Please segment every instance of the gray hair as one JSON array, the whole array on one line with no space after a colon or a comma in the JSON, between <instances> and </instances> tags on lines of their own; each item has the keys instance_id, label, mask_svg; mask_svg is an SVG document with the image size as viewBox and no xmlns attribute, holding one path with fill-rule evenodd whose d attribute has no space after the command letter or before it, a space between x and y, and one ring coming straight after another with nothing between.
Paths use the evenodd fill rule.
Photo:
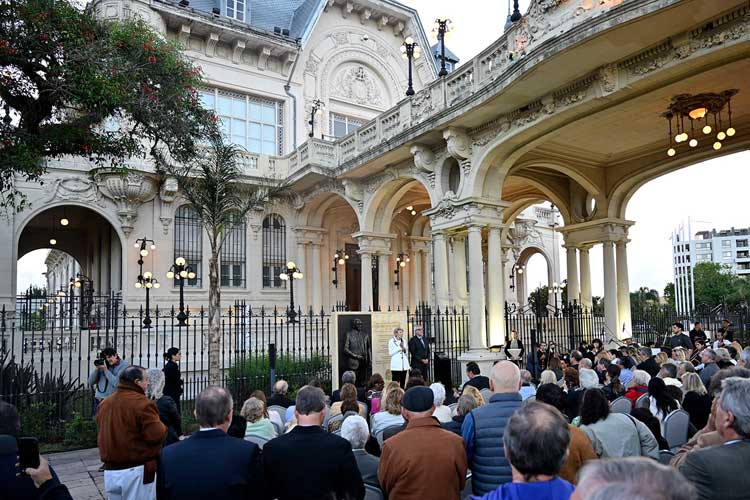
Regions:
<instances>
[{"instance_id":1,"label":"gray hair","mask_svg":"<svg viewBox=\"0 0 750 500\"><path fill-rule=\"evenodd\" d=\"M738 377L730 377L722 380L722 390L719 404L723 411L732 413L734 419L732 426L736 433L745 438L750 437L750 379Z\"/></svg>"},{"instance_id":2,"label":"gray hair","mask_svg":"<svg viewBox=\"0 0 750 500\"><path fill-rule=\"evenodd\" d=\"M356 383L356 373L353 371L346 371L342 373L341 379L342 385L347 383L354 384Z\"/></svg>"},{"instance_id":3,"label":"gray hair","mask_svg":"<svg viewBox=\"0 0 750 500\"><path fill-rule=\"evenodd\" d=\"M632 379L635 385L648 386L651 378L650 374L643 370L636 369L632 371L632 375L633 375Z\"/></svg>"},{"instance_id":4,"label":"gray hair","mask_svg":"<svg viewBox=\"0 0 750 500\"><path fill-rule=\"evenodd\" d=\"M225 422L232 412L233 408L233 401L231 395L225 388L217 386L208 386L199 393L195 401L195 415L198 422L202 427L216 427Z\"/></svg>"},{"instance_id":5,"label":"gray hair","mask_svg":"<svg viewBox=\"0 0 750 500\"><path fill-rule=\"evenodd\" d=\"M593 388L599 386L599 379L597 374L594 370L586 368L580 368L579 371L579 379L581 387L586 388Z\"/></svg>"},{"instance_id":6,"label":"gray hair","mask_svg":"<svg viewBox=\"0 0 750 500\"><path fill-rule=\"evenodd\" d=\"M691 362L685 361L686 362L681 362L678 366L678 374L681 368L683 371L683 375L686 373L695 373L695 367Z\"/></svg>"},{"instance_id":7,"label":"gray hair","mask_svg":"<svg viewBox=\"0 0 750 500\"><path fill-rule=\"evenodd\" d=\"M436 382L430 385L430 389L432 390L434 397L434 404L436 407L441 406L444 402L446 397L446 393L445 388L443 384L439 382Z\"/></svg>"},{"instance_id":8,"label":"gray hair","mask_svg":"<svg viewBox=\"0 0 750 500\"><path fill-rule=\"evenodd\" d=\"M666 377L671 378L676 378L677 372L677 368L676 364L670 363L665 363L661 365L660 372L664 371L666 375Z\"/></svg>"},{"instance_id":9,"label":"gray hair","mask_svg":"<svg viewBox=\"0 0 750 500\"><path fill-rule=\"evenodd\" d=\"M525 370L520 370L521 381L524 383L531 383L532 379L532 375L529 371L524 369Z\"/></svg>"},{"instance_id":10,"label":"gray hair","mask_svg":"<svg viewBox=\"0 0 750 500\"><path fill-rule=\"evenodd\" d=\"M318 413L323 411L326 405L325 400L325 395L322 389L308 385L300 389L297 394L296 401L296 411L302 415L308 415L311 413Z\"/></svg>"},{"instance_id":11,"label":"gray hair","mask_svg":"<svg viewBox=\"0 0 750 500\"><path fill-rule=\"evenodd\" d=\"M545 370L541 373L540 380L540 385L548 383L553 383L553 384L557 383L557 379L556 375L553 371L549 370Z\"/></svg>"},{"instance_id":12,"label":"gray hair","mask_svg":"<svg viewBox=\"0 0 750 500\"><path fill-rule=\"evenodd\" d=\"M163 391L165 383L165 379L163 371L157 368L152 368L147 370L148 380L148 384L146 394L149 399L156 400L160 399L163 395Z\"/></svg>"},{"instance_id":13,"label":"gray hair","mask_svg":"<svg viewBox=\"0 0 750 500\"><path fill-rule=\"evenodd\" d=\"M716 351L710 348L705 348L701 353L701 355L704 355L710 359L710 360L715 361L718 359L718 355Z\"/></svg>"},{"instance_id":14,"label":"gray hair","mask_svg":"<svg viewBox=\"0 0 750 500\"><path fill-rule=\"evenodd\" d=\"M740 353L740 361L744 363L746 365L750 365L750 346L748 346L743 349Z\"/></svg>"},{"instance_id":15,"label":"gray hair","mask_svg":"<svg viewBox=\"0 0 750 500\"><path fill-rule=\"evenodd\" d=\"M289 387L288 383L284 380L278 380L274 385L273 392L276 394L286 395L288 391Z\"/></svg>"},{"instance_id":16,"label":"gray hair","mask_svg":"<svg viewBox=\"0 0 750 500\"><path fill-rule=\"evenodd\" d=\"M463 394L465 395L460 396L458 400L456 410L456 414L460 416L465 415L472 411L474 409L478 407L478 404L475 398L468 394Z\"/></svg>"},{"instance_id":17,"label":"gray hair","mask_svg":"<svg viewBox=\"0 0 750 500\"><path fill-rule=\"evenodd\" d=\"M628 458L592 460L586 462L579 474L577 490L581 500L623 500L635 498L642 500L696 500L696 493L692 485L677 469L664 465L645 457L626 457Z\"/></svg>"},{"instance_id":18,"label":"gray hair","mask_svg":"<svg viewBox=\"0 0 750 500\"><path fill-rule=\"evenodd\" d=\"M579 362L579 366L582 368L590 369L593 365L592 366L592 361L588 358L584 358Z\"/></svg>"},{"instance_id":19,"label":"gray hair","mask_svg":"<svg viewBox=\"0 0 750 500\"><path fill-rule=\"evenodd\" d=\"M542 475L557 475L567 456L567 452L570 439L570 433L567 422L560 412L552 406L538 402L531 402L518 408L507 422L503 438L505 451L512 466L525 476Z\"/></svg>"},{"instance_id":20,"label":"gray hair","mask_svg":"<svg viewBox=\"0 0 750 500\"><path fill-rule=\"evenodd\" d=\"M264 416L265 408L264 402L254 396L245 401L241 409L240 414L242 416L246 419L248 423L254 423L260 420Z\"/></svg>"},{"instance_id":21,"label":"gray hair","mask_svg":"<svg viewBox=\"0 0 750 500\"><path fill-rule=\"evenodd\" d=\"M652 352L650 348L646 347L641 347L638 349L638 353L643 356L650 357L652 356Z\"/></svg>"},{"instance_id":22,"label":"gray hair","mask_svg":"<svg viewBox=\"0 0 750 500\"><path fill-rule=\"evenodd\" d=\"M350 442L352 449L363 449L369 437L368 425L364 418L358 415L353 415L346 418L343 422L341 428L341 437Z\"/></svg>"},{"instance_id":23,"label":"gray hair","mask_svg":"<svg viewBox=\"0 0 750 500\"><path fill-rule=\"evenodd\" d=\"M715 350L717 360L728 361L732 359L730 354L727 348L721 347Z\"/></svg>"}]
</instances>

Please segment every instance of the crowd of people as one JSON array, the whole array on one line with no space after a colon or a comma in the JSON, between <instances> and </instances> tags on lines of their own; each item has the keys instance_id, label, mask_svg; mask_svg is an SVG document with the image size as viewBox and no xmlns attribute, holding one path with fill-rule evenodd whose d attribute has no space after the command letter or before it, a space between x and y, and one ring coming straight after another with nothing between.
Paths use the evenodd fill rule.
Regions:
<instances>
[{"instance_id":1,"label":"crowd of people","mask_svg":"<svg viewBox=\"0 0 750 500\"><path fill-rule=\"evenodd\" d=\"M107 497L113 499L229 498L288 499L363 499L368 489L391 499L570 499L741 499L750 491L750 478L744 472L750 462L750 347L742 348L725 334L720 338L731 345L714 348L698 326L688 334L676 323L664 349L630 344L608 350L599 340L563 355L553 343L532 346L524 370L517 355L495 364L485 376L474 361L466 365L466 381L460 389L426 381L428 372L418 365L393 382L376 373L366 381L358 381L354 370L342 373L340 388L327 395L315 379L291 396L288 382L277 380L269 397L259 389L237 402L226 388L209 385L193 400L197 429L182 429L179 399L182 392L179 348L166 352L164 371L129 365L112 351L103 352L104 368L97 367L90 381L96 385L96 422ZM18 498L70 499L70 495L43 458L38 468L26 468L13 484ZM690 424L681 443L671 448L664 431L671 414L687 412ZM18 415L13 406L0 402L0 434L19 435ZM420 351L417 364L428 350L421 334L409 340L411 350ZM507 349L522 350L516 334Z\"/></svg>"}]
</instances>

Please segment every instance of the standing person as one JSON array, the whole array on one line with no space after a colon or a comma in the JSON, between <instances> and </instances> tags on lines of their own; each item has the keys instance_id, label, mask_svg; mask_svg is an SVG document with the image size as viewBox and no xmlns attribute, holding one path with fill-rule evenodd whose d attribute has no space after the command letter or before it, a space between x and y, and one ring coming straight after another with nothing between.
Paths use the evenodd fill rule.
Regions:
<instances>
[{"instance_id":1,"label":"standing person","mask_svg":"<svg viewBox=\"0 0 750 500\"><path fill-rule=\"evenodd\" d=\"M699 321L695 321L693 329L690 330L689 335L691 342L695 345L696 340L701 340L706 341L706 334L702 327L702 323Z\"/></svg>"},{"instance_id":2,"label":"standing person","mask_svg":"<svg viewBox=\"0 0 750 500\"><path fill-rule=\"evenodd\" d=\"M671 328L672 332L672 336L666 342L666 347L673 349L681 347L688 351L687 356L688 359L694 346L690 339L689 335L683 331L683 324L680 322L673 323Z\"/></svg>"},{"instance_id":3,"label":"standing person","mask_svg":"<svg viewBox=\"0 0 750 500\"><path fill-rule=\"evenodd\" d=\"M511 338L507 340L504 350L506 357L506 359L511 360L518 365L523 358L525 351L522 341L518 338L518 334L515 329L511 329ZM517 356L513 356L509 349L521 349Z\"/></svg>"},{"instance_id":4,"label":"standing person","mask_svg":"<svg viewBox=\"0 0 750 500\"><path fill-rule=\"evenodd\" d=\"M519 392L521 384L519 367L509 361L500 361L491 369L490 384L493 395L488 403L472 411L466 416L462 426L462 436L465 443L468 462L472 472L472 487L474 495L483 495L512 479L511 466L506 457L503 445L503 437L506 424L512 413L522 405L522 398Z\"/></svg>"},{"instance_id":5,"label":"standing person","mask_svg":"<svg viewBox=\"0 0 750 500\"><path fill-rule=\"evenodd\" d=\"M268 497L280 500L301 500L331 498L363 499L365 495L364 484L350 444L347 440L336 435L325 432L321 427L325 418L326 408L325 395L321 389L306 385L297 394L294 415L298 424L287 433L269 441L264 445L263 454L264 477L267 482Z\"/></svg>"},{"instance_id":6,"label":"standing person","mask_svg":"<svg viewBox=\"0 0 750 500\"><path fill-rule=\"evenodd\" d=\"M98 436L97 442L101 460L104 465L104 480L107 499L113 500L147 500L156 498L156 462L167 434L167 427L161 422L156 404L145 396L145 391L148 386L148 376L146 370L139 366L129 366L122 371L116 392L102 401L97 414Z\"/></svg>"},{"instance_id":7,"label":"standing person","mask_svg":"<svg viewBox=\"0 0 750 500\"><path fill-rule=\"evenodd\" d=\"M164 394L171 397L175 403L179 414L181 414L181 407L180 398L183 393L183 382L178 364L181 360L181 353L178 347L171 347L164 353L165 365L163 369L165 379Z\"/></svg>"},{"instance_id":8,"label":"standing person","mask_svg":"<svg viewBox=\"0 0 750 500\"><path fill-rule=\"evenodd\" d=\"M724 331L724 338L730 342L734 341L734 325L727 319L722 319L722 327Z\"/></svg>"},{"instance_id":9,"label":"standing person","mask_svg":"<svg viewBox=\"0 0 750 500\"><path fill-rule=\"evenodd\" d=\"M420 324L414 327L414 335L409 341L408 345L411 361L410 365L412 369L417 369L422 373L422 377L426 380L428 379L429 355L429 344L427 338L425 340L423 328Z\"/></svg>"},{"instance_id":10,"label":"standing person","mask_svg":"<svg viewBox=\"0 0 750 500\"><path fill-rule=\"evenodd\" d=\"M260 450L256 444L232 437L227 432L232 421L233 407L232 397L226 389L215 386L209 386L199 393L195 401L195 416L200 426L200 430L184 441L164 449L161 454L158 475L159 499L201 500L206 498L247 500L264 498L264 488L261 469Z\"/></svg>"},{"instance_id":11,"label":"standing person","mask_svg":"<svg viewBox=\"0 0 750 500\"><path fill-rule=\"evenodd\" d=\"M379 480L384 493L393 499L420 499L459 498L466 481L467 463L462 441L457 435L442 428L436 419L432 417L434 409L433 393L428 387L416 386L406 392L402 400L402 414L408 422L407 428L384 442L378 473Z\"/></svg>"},{"instance_id":12,"label":"standing person","mask_svg":"<svg viewBox=\"0 0 750 500\"><path fill-rule=\"evenodd\" d=\"M403 329L398 327L393 330L394 336L388 341L388 348L390 359L390 367L393 380L398 382L401 388L405 388L406 376L409 369L408 360L408 354L407 347L403 339Z\"/></svg>"},{"instance_id":13,"label":"standing person","mask_svg":"<svg viewBox=\"0 0 750 500\"><path fill-rule=\"evenodd\" d=\"M165 379L163 371L156 368L148 369L148 386L146 392L147 397L156 402L160 418L163 424L167 426L168 432L164 445L169 445L178 442L183 433L181 425L181 418L175 403L171 397L163 394Z\"/></svg>"},{"instance_id":14,"label":"standing person","mask_svg":"<svg viewBox=\"0 0 750 500\"><path fill-rule=\"evenodd\" d=\"M120 357L114 348L105 348L101 352L98 358L94 361L95 369L91 373L88 379L88 384L95 389L94 416L96 415L98 407L104 398L113 394L117 389L120 374L129 366L128 362Z\"/></svg>"}]
</instances>

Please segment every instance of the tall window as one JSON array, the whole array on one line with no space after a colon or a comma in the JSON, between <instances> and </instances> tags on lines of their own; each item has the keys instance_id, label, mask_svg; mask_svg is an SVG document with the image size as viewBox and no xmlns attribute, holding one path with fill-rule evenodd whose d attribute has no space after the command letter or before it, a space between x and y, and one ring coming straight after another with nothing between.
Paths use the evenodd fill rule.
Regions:
<instances>
[{"instance_id":1,"label":"tall window","mask_svg":"<svg viewBox=\"0 0 750 500\"><path fill-rule=\"evenodd\" d=\"M220 120L220 128L225 138L229 141L246 149L250 152L258 154L277 155L283 154L283 103L253 96L234 94L210 88L199 93L205 108L215 111Z\"/></svg>"},{"instance_id":2,"label":"tall window","mask_svg":"<svg viewBox=\"0 0 750 500\"><path fill-rule=\"evenodd\" d=\"M263 288L283 288L285 282L279 278L281 273L285 272L286 266L286 228L284 219L280 216L276 214L270 214L264 218L262 226L262 239L263 249L262 253L263 271Z\"/></svg>"},{"instance_id":3,"label":"tall window","mask_svg":"<svg viewBox=\"0 0 750 500\"><path fill-rule=\"evenodd\" d=\"M227 17L229 17L241 21L245 21L245 0L227 0L226 11Z\"/></svg>"},{"instance_id":4,"label":"tall window","mask_svg":"<svg viewBox=\"0 0 750 500\"><path fill-rule=\"evenodd\" d=\"M363 125L364 121L363 120L333 113L331 116L331 135L337 138L342 137L354 131Z\"/></svg>"},{"instance_id":5,"label":"tall window","mask_svg":"<svg viewBox=\"0 0 750 500\"><path fill-rule=\"evenodd\" d=\"M196 279L187 280L186 285L200 287L202 280L202 236L203 232L201 222L197 212L192 206L185 205L180 207L177 211L175 217L175 229L174 258L183 257L196 275Z\"/></svg>"},{"instance_id":6,"label":"tall window","mask_svg":"<svg viewBox=\"0 0 750 500\"><path fill-rule=\"evenodd\" d=\"M231 287L240 288L245 287L246 236L246 225L244 219L236 215L233 219L223 244L220 257L220 281L222 287Z\"/></svg>"}]
</instances>

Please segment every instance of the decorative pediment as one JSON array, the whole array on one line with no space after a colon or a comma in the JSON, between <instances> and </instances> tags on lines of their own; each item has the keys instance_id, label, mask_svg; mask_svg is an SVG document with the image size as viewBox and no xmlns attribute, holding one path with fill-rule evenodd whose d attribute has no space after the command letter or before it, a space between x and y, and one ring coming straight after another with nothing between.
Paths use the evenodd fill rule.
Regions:
<instances>
[{"instance_id":1,"label":"decorative pediment","mask_svg":"<svg viewBox=\"0 0 750 500\"><path fill-rule=\"evenodd\" d=\"M382 85L370 69L363 65L357 64L345 66L334 78L331 93L332 97L338 97L362 105L381 107L385 105L383 98Z\"/></svg>"}]
</instances>

